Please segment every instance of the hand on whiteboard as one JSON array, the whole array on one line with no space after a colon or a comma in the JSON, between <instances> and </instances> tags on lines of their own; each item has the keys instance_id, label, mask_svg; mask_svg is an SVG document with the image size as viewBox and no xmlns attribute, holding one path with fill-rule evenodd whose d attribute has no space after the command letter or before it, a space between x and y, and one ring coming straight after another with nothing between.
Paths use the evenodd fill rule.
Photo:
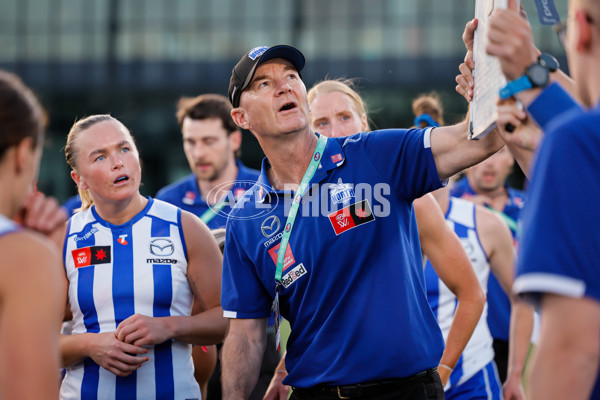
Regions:
<instances>
[{"instance_id":1,"label":"hand on whiteboard","mask_svg":"<svg viewBox=\"0 0 600 400\"><path fill-rule=\"evenodd\" d=\"M530 25L526 18L523 18L516 0L508 0L508 9L496 9L490 19L488 34L488 45L486 50L489 55L496 56L500 63L502 71L509 81L515 80L522 76L529 65L535 63L540 53L535 46Z\"/></svg>"},{"instance_id":2,"label":"hand on whiteboard","mask_svg":"<svg viewBox=\"0 0 600 400\"><path fill-rule=\"evenodd\" d=\"M474 83L473 74L474 65L473 56L473 49L474 33L477 27L478 21L476 18L467 23L462 37L467 49L467 52L464 59L464 62L459 65L460 74L456 76L457 85L455 89L460 94L469 102L472 100Z\"/></svg>"}]
</instances>

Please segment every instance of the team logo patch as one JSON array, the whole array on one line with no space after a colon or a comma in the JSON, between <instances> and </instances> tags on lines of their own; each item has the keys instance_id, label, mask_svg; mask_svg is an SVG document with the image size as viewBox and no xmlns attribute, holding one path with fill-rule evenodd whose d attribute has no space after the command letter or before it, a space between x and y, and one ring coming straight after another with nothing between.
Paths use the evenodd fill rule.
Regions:
<instances>
[{"instance_id":1,"label":"team logo patch","mask_svg":"<svg viewBox=\"0 0 600 400\"><path fill-rule=\"evenodd\" d=\"M328 215L328 217L336 234L337 235L363 224L373 221L375 217L367 200L363 200L363 201L352 204L342 209Z\"/></svg>"},{"instance_id":2,"label":"team logo patch","mask_svg":"<svg viewBox=\"0 0 600 400\"><path fill-rule=\"evenodd\" d=\"M72 250L72 255L75 266L75 268L86 267L99 264L107 264L111 262L111 246L90 246Z\"/></svg>"},{"instance_id":3,"label":"team logo patch","mask_svg":"<svg viewBox=\"0 0 600 400\"><path fill-rule=\"evenodd\" d=\"M287 246L283 263L283 271L284 271L289 267L295 263L295 260L292 252L291 247L288 242L288 246ZM272 259L276 266L277 264L278 253L280 246L280 244L278 244L272 248L268 250L268 252Z\"/></svg>"},{"instance_id":4,"label":"team logo patch","mask_svg":"<svg viewBox=\"0 0 600 400\"><path fill-rule=\"evenodd\" d=\"M320 157L321 157L320 153L316 153L314 156L314 160L317 161L319 161Z\"/></svg>"},{"instance_id":5,"label":"team logo patch","mask_svg":"<svg viewBox=\"0 0 600 400\"><path fill-rule=\"evenodd\" d=\"M248 54L248 57L253 60L262 55L268 48L269 47L263 46L259 46L261 47L256 47L250 50Z\"/></svg>"},{"instance_id":6,"label":"team logo patch","mask_svg":"<svg viewBox=\"0 0 600 400\"><path fill-rule=\"evenodd\" d=\"M335 155L330 156L333 163L336 163L342 161L343 157L342 157L341 153L339 153Z\"/></svg>"},{"instance_id":7,"label":"team logo patch","mask_svg":"<svg viewBox=\"0 0 600 400\"><path fill-rule=\"evenodd\" d=\"M189 205L193 205L195 201L196 197L196 193L192 191L187 191L182 199L182 202L185 204Z\"/></svg>"},{"instance_id":8,"label":"team logo patch","mask_svg":"<svg viewBox=\"0 0 600 400\"><path fill-rule=\"evenodd\" d=\"M158 256L171 256L174 252L174 246L172 241L168 239L160 238L159 239L155 239L150 242L150 251L153 255Z\"/></svg>"},{"instance_id":9,"label":"team logo patch","mask_svg":"<svg viewBox=\"0 0 600 400\"><path fill-rule=\"evenodd\" d=\"M283 276L281 282L285 289L286 288L287 288L294 283L301 277L305 275L307 271L303 264L301 263L288 272L287 274Z\"/></svg>"},{"instance_id":10,"label":"team logo patch","mask_svg":"<svg viewBox=\"0 0 600 400\"><path fill-rule=\"evenodd\" d=\"M340 177L337 184L330 184L330 197L333 204L345 203L349 202L351 198L355 196L355 192L352 184L343 184Z\"/></svg>"},{"instance_id":11,"label":"team logo patch","mask_svg":"<svg viewBox=\"0 0 600 400\"><path fill-rule=\"evenodd\" d=\"M238 200L245 194L246 190L247 189L241 188L236 188L234 191L234 197L237 201Z\"/></svg>"},{"instance_id":12,"label":"team logo patch","mask_svg":"<svg viewBox=\"0 0 600 400\"><path fill-rule=\"evenodd\" d=\"M522 208L524 206L524 202L522 198L520 197L515 197L511 200L513 200L513 202L517 207Z\"/></svg>"}]
</instances>

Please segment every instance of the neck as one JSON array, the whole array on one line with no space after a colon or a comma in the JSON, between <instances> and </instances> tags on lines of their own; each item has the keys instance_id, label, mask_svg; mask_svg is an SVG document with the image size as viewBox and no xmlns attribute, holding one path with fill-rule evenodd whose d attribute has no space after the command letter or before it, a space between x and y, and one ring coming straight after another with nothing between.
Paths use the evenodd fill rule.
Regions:
<instances>
[{"instance_id":1,"label":"neck","mask_svg":"<svg viewBox=\"0 0 600 400\"><path fill-rule=\"evenodd\" d=\"M149 201L138 192L135 196L126 200L117 202L107 201L97 201L94 198L94 203L98 214L102 219L114 225L121 225L131 220L136 215L143 210L147 203Z\"/></svg>"},{"instance_id":2,"label":"neck","mask_svg":"<svg viewBox=\"0 0 600 400\"><path fill-rule=\"evenodd\" d=\"M15 201L8 196L12 192L9 190L2 190L0 197L0 214L10 219L15 218L19 211L19 210L16 206ZM10 188L12 186L7 186L4 184L5 180L0 180L0 187L6 188Z\"/></svg>"},{"instance_id":3,"label":"neck","mask_svg":"<svg viewBox=\"0 0 600 400\"><path fill-rule=\"evenodd\" d=\"M310 163L312 155L317 145L318 139L309 128L304 133L285 140L280 140L274 143L260 143L271 165L271 169L267 171L270 182L272 186L279 190L288 189L297 189Z\"/></svg>"},{"instance_id":4,"label":"neck","mask_svg":"<svg viewBox=\"0 0 600 400\"><path fill-rule=\"evenodd\" d=\"M235 157L232 155L224 170L220 173L218 177L212 180L203 180L197 179L198 185L202 198L204 198L208 204L213 205L217 203L226 193L228 193L237 177L238 173L238 169L235 161ZM212 190L216 188L219 189Z\"/></svg>"},{"instance_id":5,"label":"neck","mask_svg":"<svg viewBox=\"0 0 600 400\"><path fill-rule=\"evenodd\" d=\"M0 199L0 214L10 219L11 219L15 218L19 211L7 196L1 196ZM0 186L3 187L10 187L8 186ZM7 191L2 191L5 192L9 192Z\"/></svg>"}]
</instances>

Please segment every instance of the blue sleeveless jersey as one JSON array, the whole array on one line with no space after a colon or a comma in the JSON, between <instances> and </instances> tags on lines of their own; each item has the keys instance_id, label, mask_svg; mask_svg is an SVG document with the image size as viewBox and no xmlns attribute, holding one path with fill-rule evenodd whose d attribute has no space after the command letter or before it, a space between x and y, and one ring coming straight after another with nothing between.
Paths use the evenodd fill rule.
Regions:
<instances>
[{"instance_id":1,"label":"blue sleeveless jersey","mask_svg":"<svg viewBox=\"0 0 600 400\"><path fill-rule=\"evenodd\" d=\"M487 283L490 273L490 266L485 252L481 244L476 227L475 204L465 200L451 197L446 217L447 222L457 235L470 259L481 286L486 291ZM446 389L462 384L481 370L494 359L494 354L491 335L486 321L487 313L487 302L473 333L451 375L449 383ZM425 274L428 300L437 319L445 339L446 339L453 319L457 303L456 297L438 277L430 262L426 261Z\"/></svg>"},{"instance_id":2,"label":"blue sleeveless jersey","mask_svg":"<svg viewBox=\"0 0 600 400\"><path fill-rule=\"evenodd\" d=\"M121 321L136 313L153 317L190 316L193 297L187 279L187 252L181 224L181 210L174 206L158 200L149 199L147 206L130 221L122 225L113 225L100 218L94 207L75 214L69 221L63 254L64 263L69 283L68 296L73 317L72 334L114 332ZM61 386L60 399L201 399L199 388L193 376L194 370L191 355L191 345L174 340L170 340L158 345L148 347L148 361L128 377L118 377L99 366L89 358L68 368Z\"/></svg>"},{"instance_id":3,"label":"blue sleeveless jersey","mask_svg":"<svg viewBox=\"0 0 600 400\"><path fill-rule=\"evenodd\" d=\"M487 302L489 307L487 319L490 331L494 339L509 341L510 312L511 308L510 300L502 287L494 275L490 275L487 286ZM526 196L525 192L513 188L506 185L508 200L502 212L505 218L509 218L518 224L520 220L520 214L526 201ZM475 195L476 193L470 186L467 178L465 177L454 184L451 190L451 196L457 197L461 197L466 194ZM516 240L518 233L514 226L509 226L514 239Z\"/></svg>"}]
</instances>

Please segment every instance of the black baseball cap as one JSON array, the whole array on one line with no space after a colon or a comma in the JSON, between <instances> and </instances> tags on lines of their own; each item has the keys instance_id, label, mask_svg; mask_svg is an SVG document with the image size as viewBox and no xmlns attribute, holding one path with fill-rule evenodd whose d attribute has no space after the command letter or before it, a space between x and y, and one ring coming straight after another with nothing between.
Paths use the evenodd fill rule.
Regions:
<instances>
[{"instance_id":1,"label":"black baseball cap","mask_svg":"<svg viewBox=\"0 0 600 400\"><path fill-rule=\"evenodd\" d=\"M239 107L239 103L241 94L248 86L254 77L256 69L262 63L268 60L276 58L282 58L292 63L299 74L305 64L305 59L302 53L294 47L287 45L277 45L271 47L263 46L253 48L243 56L233 69L230 81L228 92L229 99L234 108Z\"/></svg>"}]
</instances>

